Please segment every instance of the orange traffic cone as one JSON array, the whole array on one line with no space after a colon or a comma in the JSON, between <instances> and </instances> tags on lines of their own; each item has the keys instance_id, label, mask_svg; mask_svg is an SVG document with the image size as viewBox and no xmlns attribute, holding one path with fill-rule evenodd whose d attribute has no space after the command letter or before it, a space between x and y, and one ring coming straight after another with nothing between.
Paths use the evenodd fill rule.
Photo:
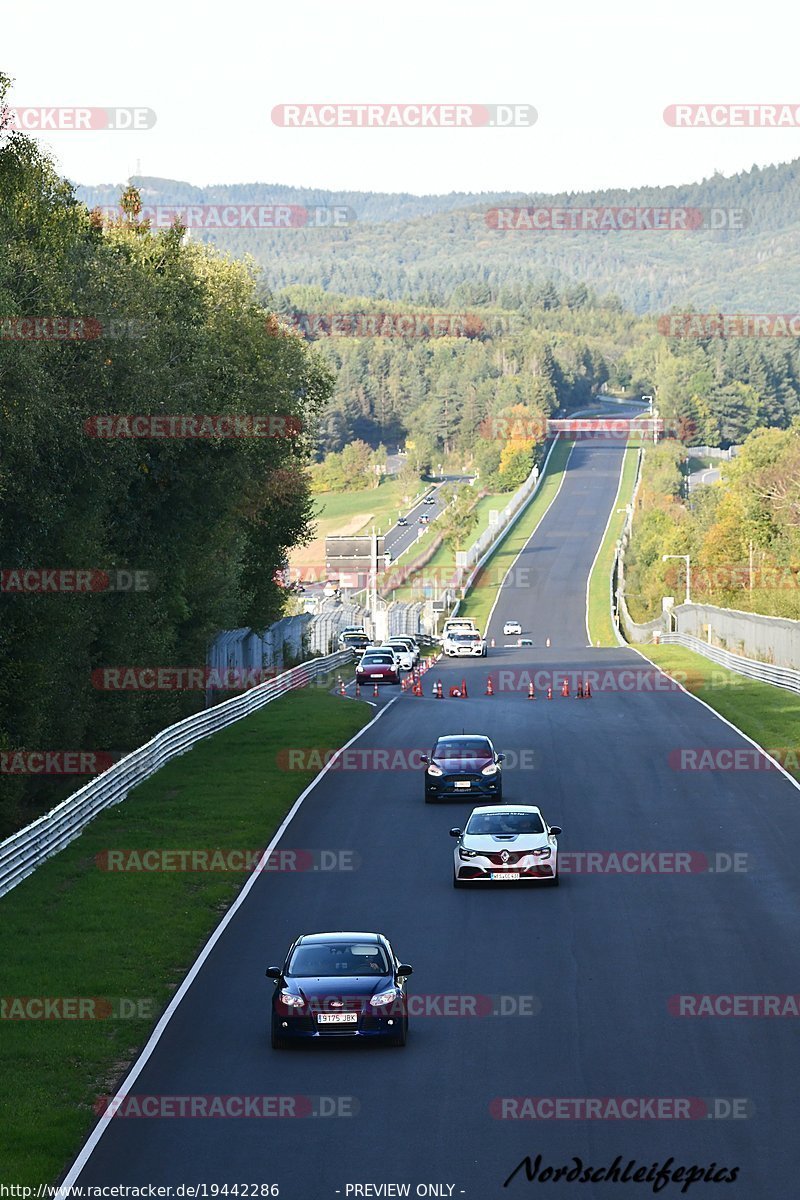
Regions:
<instances>
[{"instance_id":1,"label":"orange traffic cone","mask_svg":"<svg viewBox=\"0 0 800 1200\"><path fill-rule=\"evenodd\" d=\"M536 700L534 684L532 680L529 684L528 696L528 700Z\"/></svg>"},{"instance_id":2,"label":"orange traffic cone","mask_svg":"<svg viewBox=\"0 0 800 1200\"><path fill-rule=\"evenodd\" d=\"M547 698L548 700L552 700L552 686L548 686L547 691Z\"/></svg>"},{"instance_id":3,"label":"orange traffic cone","mask_svg":"<svg viewBox=\"0 0 800 1200\"><path fill-rule=\"evenodd\" d=\"M587 679L584 685L584 698L591 698L592 693L591 692L591 686L589 680Z\"/></svg>"},{"instance_id":4,"label":"orange traffic cone","mask_svg":"<svg viewBox=\"0 0 800 1200\"><path fill-rule=\"evenodd\" d=\"M340 690L340 695L345 696L346 694L345 685L343 681L340 676L340 685L339 692Z\"/></svg>"},{"instance_id":5,"label":"orange traffic cone","mask_svg":"<svg viewBox=\"0 0 800 1200\"><path fill-rule=\"evenodd\" d=\"M443 693L441 680L440 679L434 687L433 692L434 697L438 699L443 699Z\"/></svg>"},{"instance_id":6,"label":"orange traffic cone","mask_svg":"<svg viewBox=\"0 0 800 1200\"><path fill-rule=\"evenodd\" d=\"M495 648L496 642L495 643L495 638L493 637L490 642L491 648Z\"/></svg>"},{"instance_id":7,"label":"orange traffic cone","mask_svg":"<svg viewBox=\"0 0 800 1200\"><path fill-rule=\"evenodd\" d=\"M360 686L358 682L356 682L355 687L355 696L356 698L360 698L361 691Z\"/></svg>"},{"instance_id":8,"label":"orange traffic cone","mask_svg":"<svg viewBox=\"0 0 800 1200\"><path fill-rule=\"evenodd\" d=\"M454 698L460 697L462 693L460 691L456 686L451 686L449 690L449 697Z\"/></svg>"},{"instance_id":9,"label":"orange traffic cone","mask_svg":"<svg viewBox=\"0 0 800 1200\"><path fill-rule=\"evenodd\" d=\"M468 695L466 681L465 679L462 679L462 683L460 691L461 696L467 699Z\"/></svg>"},{"instance_id":10,"label":"orange traffic cone","mask_svg":"<svg viewBox=\"0 0 800 1200\"><path fill-rule=\"evenodd\" d=\"M373 694L374 698L378 698L379 694L377 682L374 685L373 690Z\"/></svg>"},{"instance_id":11,"label":"orange traffic cone","mask_svg":"<svg viewBox=\"0 0 800 1200\"><path fill-rule=\"evenodd\" d=\"M576 698L583 698L583 682L579 679L577 683Z\"/></svg>"},{"instance_id":12,"label":"orange traffic cone","mask_svg":"<svg viewBox=\"0 0 800 1200\"><path fill-rule=\"evenodd\" d=\"M494 690L491 676L488 676L487 679L486 696L494 696Z\"/></svg>"},{"instance_id":13,"label":"orange traffic cone","mask_svg":"<svg viewBox=\"0 0 800 1200\"><path fill-rule=\"evenodd\" d=\"M567 677L564 677L562 684L561 691L562 697L569 697L569 682Z\"/></svg>"}]
</instances>

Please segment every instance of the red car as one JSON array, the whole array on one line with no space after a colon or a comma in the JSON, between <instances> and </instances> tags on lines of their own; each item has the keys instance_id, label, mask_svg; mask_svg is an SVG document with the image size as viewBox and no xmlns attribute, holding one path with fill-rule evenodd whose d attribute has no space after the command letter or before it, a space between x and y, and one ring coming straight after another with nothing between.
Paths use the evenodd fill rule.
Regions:
<instances>
[{"instance_id":1,"label":"red car","mask_svg":"<svg viewBox=\"0 0 800 1200\"><path fill-rule=\"evenodd\" d=\"M378 683L400 684L400 667L398 661L392 653L381 651L366 651L356 667L355 676L357 684Z\"/></svg>"}]
</instances>

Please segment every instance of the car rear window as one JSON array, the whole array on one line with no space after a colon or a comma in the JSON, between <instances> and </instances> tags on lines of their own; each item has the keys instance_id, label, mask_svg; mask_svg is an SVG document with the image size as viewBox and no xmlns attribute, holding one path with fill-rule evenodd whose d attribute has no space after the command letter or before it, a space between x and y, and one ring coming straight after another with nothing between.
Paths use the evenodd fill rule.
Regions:
<instances>
[{"instance_id":1,"label":"car rear window","mask_svg":"<svg viewBox=\"0 0 800 1200\"><path fill-rule=\"evenodd\" d=\"M383 665L392 664L394 660L392 654L366 654L362 660L362 664L376 664Z\"/></svg>"}]
</instances>

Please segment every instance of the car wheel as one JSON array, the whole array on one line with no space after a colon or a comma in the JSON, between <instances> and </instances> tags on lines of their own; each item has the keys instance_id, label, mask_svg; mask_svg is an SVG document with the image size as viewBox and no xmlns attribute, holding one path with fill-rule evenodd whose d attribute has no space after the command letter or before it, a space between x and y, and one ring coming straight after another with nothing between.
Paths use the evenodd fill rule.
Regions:
<instances>
[{"instance_id":1,"label":"car wheel","mask_svg":"<svg viewBox=\"0 0 800 1200\"><path fill-rule=\"evenodd\" d=\"M466 881L458 879L458 878L454 870L453 875L453 880L452 878L453 887L457 889L462 889L466 887Z\"/></svg>"},{"instance_id":2,"label":"car wheel","mask_svg":"<svg viewBox=\"0 0 800 1200\"><path fill-rule=\"evenodd\" d=\"M437 799L426 792L425 795L425 804L432 804L437 802Z\"/></svg>"},{"instance_id":3,"label":"car wheel","mask_svg":"<svg viewBox=\"0 0 800 1200\"><path fill-rule=\"evenodd\" d=\"M406 1015L401 1022L399 1032L391 1039L391 1045L397 1047L402 1047L406 1045L408 1032L408 1020Z\"/></svg>"},{"instance_id":4,"label":"car wheel","mask_svg":"<svg viewBox=\"0 0 800 1200\"><path fill-rule=\"evenodd\" d=\"M271 1046L273 1050L287 1049L290 1040L278 1033L274 1020L271 1026Z\"/></svg>"}]
</instances>

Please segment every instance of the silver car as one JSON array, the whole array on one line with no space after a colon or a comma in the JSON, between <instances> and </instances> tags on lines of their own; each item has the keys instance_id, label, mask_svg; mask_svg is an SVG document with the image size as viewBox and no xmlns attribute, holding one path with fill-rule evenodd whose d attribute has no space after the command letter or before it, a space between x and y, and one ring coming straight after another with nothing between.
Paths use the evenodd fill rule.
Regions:
<instances>
[{"instance_id":1,"label":"silver car","mask_svg":"<svg viewBox=\"0 0 800 1200\"><path fill-rule=\"evenodd\" d=\"M453 886L458 888L473 882L532 882L557 886L559 881L557 837L563 832L559 826L548 827L538 807L526 805L480 806L473 810L464 830L453 828L449 834L458 840L454 852Z\"/></svg>"}]
</instances>

